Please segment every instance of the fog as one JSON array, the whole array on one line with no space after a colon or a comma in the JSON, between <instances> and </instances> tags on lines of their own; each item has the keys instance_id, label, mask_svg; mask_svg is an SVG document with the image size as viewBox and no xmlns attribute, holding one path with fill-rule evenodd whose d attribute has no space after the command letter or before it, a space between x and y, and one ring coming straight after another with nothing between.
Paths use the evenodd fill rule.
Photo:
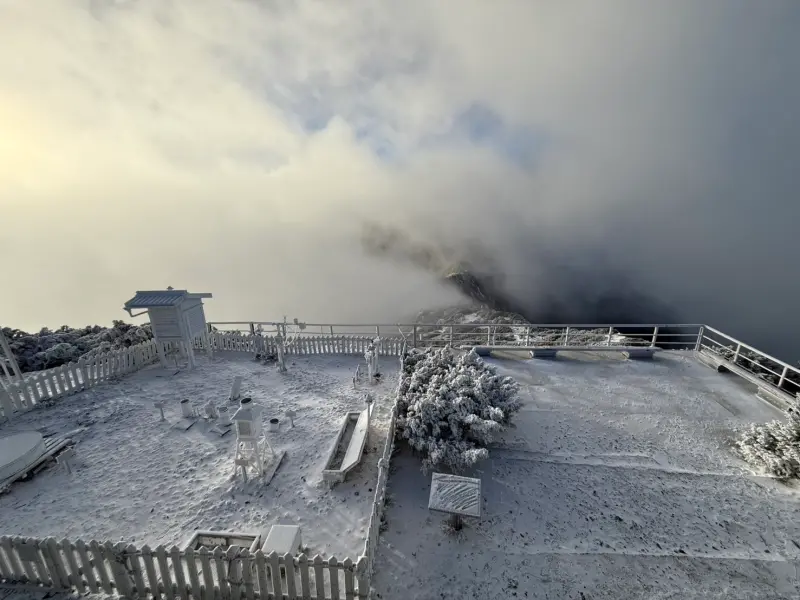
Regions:
<instances>
[{"instance_id":1,"label":"fog","mask_svg":"<svg viewBox=\"0 0 800 600\"><path fill-rule=\"evenodd\" d=\"M793 362L799 357L797 304L800 207L800 36L800 6L794 1L551 2L454 0L272 2L199 0L6 0L0 4L0 249L3 260L0 324L32 330L45 325L104 323L125 316L120 307L138 289L173 287L213 293L206 312L218 320L395 321L421 308L459 301L429 265L367 251L364 230L378 223L435 249L447 260L478 262L536 321L706 322Z\"/></svg>"}]
</instances>

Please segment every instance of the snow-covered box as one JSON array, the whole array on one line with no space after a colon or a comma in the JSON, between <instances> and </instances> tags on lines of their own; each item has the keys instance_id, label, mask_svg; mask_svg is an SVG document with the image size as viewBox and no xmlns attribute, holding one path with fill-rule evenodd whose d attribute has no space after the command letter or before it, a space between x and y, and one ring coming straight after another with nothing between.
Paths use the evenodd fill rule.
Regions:
<instances>
[{"instance_id":1,"label":"snow-covered box","mask_svg":"<svg viewBox=\"0 0 800 600\"><path fill-rule=\"evenodd\" d=\"M135 309L142 309L148 314L151 324L154 337L157 343L170 342L181 342L186 344L189 354L190 365L194 366L194 358L190 347L197 337L205 335L207 327L202 299L212 297L211 293L191 293L186 290L176 290L169 288L167 290L137 291L135 296L124 304L124 309L132 316L138 316L145 313L132 314Z\"/></svg>"}]
</instances>

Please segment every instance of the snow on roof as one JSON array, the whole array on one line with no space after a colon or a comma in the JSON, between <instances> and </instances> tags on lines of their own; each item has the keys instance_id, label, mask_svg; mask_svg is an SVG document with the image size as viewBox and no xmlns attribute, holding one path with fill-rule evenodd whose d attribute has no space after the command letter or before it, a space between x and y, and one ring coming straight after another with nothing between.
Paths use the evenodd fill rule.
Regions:
<instances>
[{"instance_id":1,"label":"snow on roof","mask_svg":"<svg viewBox=\"0 0 800 600\"><path fill-rule=\"evenodd\" d=\"M12 485L0 498L0 533L12 535L129 542L139 545L182 545L196 530L266 532L275 523L300 525L311 554L357 558L363 549L377 475L378 452L364 455L363 467L332 491L322 484L322 472L329 449L337 437L344 413L364 408L362 397L352 386L352 374L362 357L331 356L293 357L292 378L252 361L251 355L244 353L212 362L200 359L198 368L170 378L156 365L133 374L112 385L100 386L62 400L52 406L22 414L0 428L0 434L37 429L57 435L69 435L76 443L73 475L55 467L45 469L26 482ZM294 427L285 426L266 434L273 448L288 454L268 486L231 478L236 440L235 431L221 437L207 430L202 419L180 434L170 426L180 419L180 399L189 398L199 408L210 400L218 406L226 406L232 379L241 374L247 394L264 409L262 418L282 417L288 408L295 410ZM377 440L385 437L398 368L387 361L385 381L378 384L379 412L373 420ZM162 422L153 401L163 401L167 422Z\"/></svg>"},{"instance_id":2,"label":"snow on roof","mask_svg":"<svg viewBox=\"0 0 800 600\"><path fill-rule=\"evenodd\" d=\"M137 291L135 296L124 304L125 310L137 308L140 309L146 308L165 307L175 306L179 304L186 298L209 298L213 296L209 293L190 293L186 290L155 290L153 291Z\"/></svg>"}]
</instances>

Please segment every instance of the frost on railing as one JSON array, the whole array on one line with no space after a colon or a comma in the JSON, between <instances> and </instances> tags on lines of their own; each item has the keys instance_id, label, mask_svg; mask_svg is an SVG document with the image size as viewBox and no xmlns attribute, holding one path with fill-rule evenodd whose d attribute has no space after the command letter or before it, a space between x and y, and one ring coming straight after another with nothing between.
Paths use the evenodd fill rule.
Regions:
<instances>
[{"instance_id":1,"label":"frost on railing","mask_svg":"<svg viewBox=\"0 0 800 600\"><path fill-rule=\"evenodd\" d=\"M795 397L800 391L800 369L779 360L717 330L706 326L698 343L698 350L705 351L722 359L731 365L743 370L758 380L762 381L779 390Z\"/></svg>"}]
</instances>

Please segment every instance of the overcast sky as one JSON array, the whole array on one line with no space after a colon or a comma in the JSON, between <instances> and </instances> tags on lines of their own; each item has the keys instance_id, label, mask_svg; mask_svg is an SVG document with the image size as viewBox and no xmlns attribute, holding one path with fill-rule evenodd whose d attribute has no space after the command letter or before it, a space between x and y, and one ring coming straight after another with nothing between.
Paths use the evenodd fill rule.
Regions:
<instances>
[{"instance_id":1,"label":"overcast sky","mask_svg":"<svg viewBox=\"0 0 800 600\"><path fill-rule=\"evenodd\" d=\"M798 358L800 211L800 5L797 1L693 0L669 2L486 0L325 1L193 0L0 0L0 252L3 264L0 323L21 328L110 322L137 289L180 288L215 293L207 308L210 319L393 320L422 306L455 300L429 273L365 256L358 238L365 222L387 223L412 235L453 245L480 240L511 292L532 308L557 301L580 308L614 289L645 307L651 295L680 322L709 322L790 359Z\"/></svg>"}]
</instances>

